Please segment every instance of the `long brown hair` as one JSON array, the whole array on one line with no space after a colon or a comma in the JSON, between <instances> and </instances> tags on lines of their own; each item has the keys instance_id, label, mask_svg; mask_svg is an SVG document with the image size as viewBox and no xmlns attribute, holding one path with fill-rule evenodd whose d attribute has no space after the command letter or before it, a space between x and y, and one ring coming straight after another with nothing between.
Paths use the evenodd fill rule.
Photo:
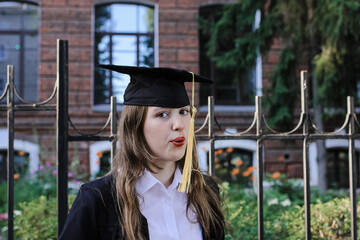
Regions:
<instances>
[{"instance_id":1,"label":"long brown hair","mask_svg":"<svg viewBox=\"0 0 360 240\"><path fill-rule=\"evenodd\" d=\"M113 163L111 172L115 178L115 187L117 207L122 234L122 239L132 240L145 239L141 232L141 214L136 189L136 184L138 179L144 172L145 168L151 170L150 166L156 166L155 159L152 155L149 147L144 137L143 128L148 107L142 106L130 106L126 105L123 109L121 116L119 127L119 146ZM190 209L195 211L199 222L203 229L203 234L206 240L211 237L223 235L224 223L224 218L221 209L221 205L218 193L216 193L216 189L212 188L210 184L204 184L204 179L199 170L199 164L197 158L194 158L193 165L194 169L192 173L191 184L191 189L188 196L187 212ZM182 170L184 163L184 158L177 162L180 169ZM193 156L195 156L196 149L194 149Z\"/></svg>"}]
</instances>

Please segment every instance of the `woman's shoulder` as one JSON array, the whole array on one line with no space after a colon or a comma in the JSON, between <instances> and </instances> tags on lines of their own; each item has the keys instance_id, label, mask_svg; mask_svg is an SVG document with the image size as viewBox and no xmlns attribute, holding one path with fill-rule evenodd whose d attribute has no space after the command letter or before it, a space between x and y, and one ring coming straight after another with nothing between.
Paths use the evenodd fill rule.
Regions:
<instances>
[{"instance_id":1,"label":"woman's shoulder","mask_svg":"<svg viewBox=\"0 0 360 240\"><path fill-rule=\"evenodd\" d=\"M82 198L82 199L86 199L88 201L98 202L102 202L105 206L113 202L114 198L114 179L112 175L109 175L102 177L84 184L80 187L79 194Z\"/></svg>"},{"instance_id":2,"label":"woman's shoulder","mask_svg":"<svg viewBox=\"0 0 360 240\"><path fill-rule=\"evenodd\" d=\"M115 236L120 236L119 224L117 218L112 191L112 176L109 175L84 184L82 185L69 213L62 233L59 239L121 239ZM107 238L103 236L113 236Z\"/></svg>"},{"instance_id":3,"label":"woman's shoulder","mask_svg":"<svg viewBox=\"0 0 360 240\"><path fill-rule=\"evenodd\" d=\"M108 190L112 188L114 177L110 174L105 176L83 184L82 184L80 189L97 189L101 191Z\"/></svg>"}]
</instances>

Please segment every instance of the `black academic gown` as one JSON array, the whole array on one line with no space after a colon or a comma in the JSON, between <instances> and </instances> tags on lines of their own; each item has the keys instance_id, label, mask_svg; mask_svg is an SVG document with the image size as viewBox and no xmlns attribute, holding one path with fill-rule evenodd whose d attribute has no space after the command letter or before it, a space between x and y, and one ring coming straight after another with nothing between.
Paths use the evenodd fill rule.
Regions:
<instances>
[{"instance_id":1,"label":"black academic gown","mask_svg":"<svg viewBox=\"0 0 360 240\"><path fill-rule=\"evenodd\" d=\"M58 240L117 240L121 239L121 231L115 206L114 196L113 177L110 175L82 185L69 213L62 232ZM142 223L141 232L145 240L149 240L148 226L146 218L142 214ZM218 237L214 236L213 240L224 240L224 233L222 236Z\"/></svg>"}]
</instances>

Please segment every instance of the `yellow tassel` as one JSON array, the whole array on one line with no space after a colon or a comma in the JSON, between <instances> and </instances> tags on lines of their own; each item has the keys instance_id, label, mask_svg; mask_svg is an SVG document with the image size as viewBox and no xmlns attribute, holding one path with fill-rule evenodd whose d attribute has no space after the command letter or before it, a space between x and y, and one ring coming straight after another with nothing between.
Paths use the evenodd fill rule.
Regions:
<instances>
[{"instance_id":1,"label":"yellow tassel","mask_svg":"<svg viewBox=\"0 0 360 240\"><path fill-rule=\"evenodd\" d=\"M192 160L194 160L192 158L193 148L197 146L195 146L194 129L195 116L197 111L195 107L194 106L194 75L192 72L192 116L190 121L188 137L187 148L185 159L185 161L183 169L182 176L178 189L179 192L184 192L188 193L190 191L191 175L193 167Z\"/></svg>"},{"instance_id":2,"label":"yellow tassel","mask_svg":"<svg viewBox=\"0 0 360 240\"><path fill-rule=\"evenodd\" d=\"M187 150L186 152L185 161L183 169L181 181L179 185L178 191L180 192L184 192L188 193L190 189L191 177L191 173L193 168L192 161L192 154L195 143L194 134L194 124L196 111L197 111L195 107L192 107L192 117L190 121L189 131L188 136Z\"/></svg>"}]
</instances>

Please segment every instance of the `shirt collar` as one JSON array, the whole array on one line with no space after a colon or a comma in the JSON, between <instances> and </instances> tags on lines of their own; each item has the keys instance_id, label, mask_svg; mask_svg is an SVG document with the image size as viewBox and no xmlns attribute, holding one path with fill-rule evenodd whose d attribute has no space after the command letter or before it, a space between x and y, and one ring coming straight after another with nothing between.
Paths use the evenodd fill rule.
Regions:
<instances>
[{"instance_id":1,"label":"shirt collar","mask_svg":"<svg viewBox=\"0 0 360 240\"><path fill-rule=\"evenodd\" d=\"M149 170L145 169L144 172L144 173L139 179L136 184L136 189L138 194L142 194L146 192L154 186L154 185L159 184L163 186L163 184L157 179L153 176ZM178 187L179 183L180 183L182 174L179 168L177 167L174 174L174 178L173 181L167 189L170 190L172 190Z\"/></svg>"},{"instance_id":2,"label":"shirt collar","mask_svg":"<svg viewBox=\"0 0 360 240\"><path fill-rule=\"evenodd\" d=\"M181 180L182 174L179 168L177 167L175 171L173 181L168 188L169 190L173 190L173 189L177 188Z\"/></svg>"}]
</instances>

